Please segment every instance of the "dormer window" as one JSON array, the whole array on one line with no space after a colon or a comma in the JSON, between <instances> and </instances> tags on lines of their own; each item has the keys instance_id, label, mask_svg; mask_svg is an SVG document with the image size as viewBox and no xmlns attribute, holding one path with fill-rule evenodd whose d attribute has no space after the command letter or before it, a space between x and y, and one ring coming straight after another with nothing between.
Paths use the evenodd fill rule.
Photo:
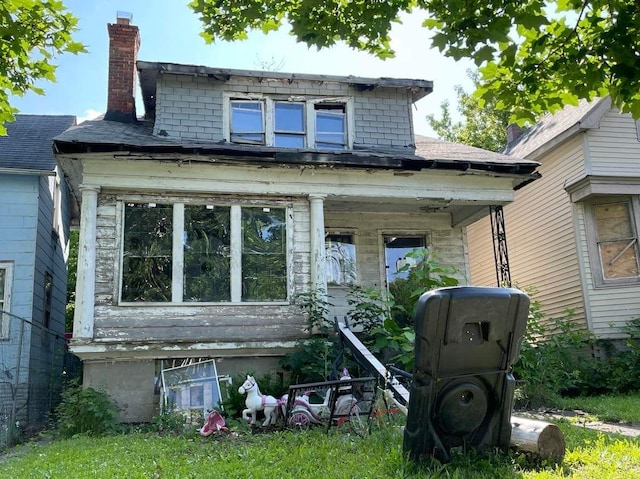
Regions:
<instances>
[{"instance_id":1,"label":"dormer window","mask_svg":"<svg viewBox=\"0 0 640 479\"><path fill-rule=\"evenodd\" d=\"M300 97L276 99L259 95L236 98L228 94L228 119L225 123L225 138L232 143L272 146L286 148L329 150L345 150L351 148L353 126L351 125L352 105L352 98L302 99Z\"/></svg>"},{"instance_id":2,"label":"dormer window","mask_svg":"<svg viewBox=\"0 0 640 479\"><path fill-rule=\"evenodd\" d=\"M305 128L305 118L304 103L282 101L274 102L274 146L283 147L304 148L306 135Z\"/></svg>"},{"instance_id":3,"label":"dormer window","mask_svg":"<svg viewBox=\"0 0 640 479\"><path fill-rule=\"evenodd\" d=\"M265 127L263 102L259 101L231 101L230 142L238 143L261 144L265 144Z\"/></svg>"},{"instance_id":4,"label":"dormer window","mask_svg":"<svg viewBox=\"0 0 640 479\"><path fill-rule=\"evenodd\" d=\"M320 103L314 104L315 110L315 132L316 148L321 149L331 149L344 150L347 146L346 123L346 113L344 104Z\"/></svg>"}]
</instances>

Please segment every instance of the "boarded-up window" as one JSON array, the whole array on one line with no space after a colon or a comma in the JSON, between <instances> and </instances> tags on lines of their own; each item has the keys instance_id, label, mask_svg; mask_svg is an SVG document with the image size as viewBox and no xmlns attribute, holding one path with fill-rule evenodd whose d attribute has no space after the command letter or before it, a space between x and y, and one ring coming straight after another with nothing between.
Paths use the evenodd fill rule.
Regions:
<instances>
[{"instance_id":1,"label":"boarded-up window","mask_svg":"<svg viewBox=\"0 0 640 479\"><path fill-rule=\"evenodd\" d=\"M597 233L597 241L603 276L606 279L628 278L638 276L638 250L637 239L631 211L631 204L627 201L614 202L594 205L594 210Z\"/></svg>"}]
</instances>

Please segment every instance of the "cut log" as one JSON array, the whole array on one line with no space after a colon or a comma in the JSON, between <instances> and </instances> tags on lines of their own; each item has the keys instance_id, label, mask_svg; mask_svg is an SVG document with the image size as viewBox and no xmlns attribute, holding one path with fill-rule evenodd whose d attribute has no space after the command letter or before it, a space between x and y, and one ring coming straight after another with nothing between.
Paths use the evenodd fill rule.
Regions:
<instances>
[{"instance_id":1,"label":"cut log","mask_svg":"<svg viewBox=\"0 0 640 479\"><path fill-rule=\"evenodd\" d=\"M515 416L511 416L511 423L512 427L510 445L519 450L533 453L542 459L557 463L562 462L565 452L565 442L563 433L557 426L543 421Z\"/></svg>"}]
</instances>

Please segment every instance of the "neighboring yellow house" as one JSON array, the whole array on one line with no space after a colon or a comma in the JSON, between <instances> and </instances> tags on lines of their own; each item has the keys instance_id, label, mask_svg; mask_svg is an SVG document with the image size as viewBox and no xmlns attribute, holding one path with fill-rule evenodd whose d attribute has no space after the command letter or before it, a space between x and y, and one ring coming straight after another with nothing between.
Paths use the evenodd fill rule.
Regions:
<instances>
[{"instance_id":1,"label":"neighboring yellow house","mask_svg":"<svg viewBox=\"0 0 640 479\"><path fill-rule=\"evenodd\" d=\"M572 309L574 321L582 324L600 338L621 338L620 328L630 320L640 316L640 278L638 236L640 220L640 128L631 116L611 108L610 100L606 98L569 107L554 115L548 115L509 144L504 153L517 157L540 162L541 179L517 191L515 202L504 207L505 227L512 282L520 287L534 287L546 317L560 317ZM471 282L478 285L495 285L496 277L489 218L484 218L468 227L468 236Z\"/></svg>"}]
</instances>

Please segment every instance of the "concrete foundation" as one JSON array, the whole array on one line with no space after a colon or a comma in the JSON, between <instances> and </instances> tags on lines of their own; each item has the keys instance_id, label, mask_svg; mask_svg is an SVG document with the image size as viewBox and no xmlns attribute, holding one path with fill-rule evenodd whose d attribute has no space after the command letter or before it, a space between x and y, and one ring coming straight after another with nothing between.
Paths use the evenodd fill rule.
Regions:
<instances>
[{"instance_id":1,"label":"concrete foundation","mask_svg":"<svg viewBox=\"0 0 640 479\"><path fill-rule=\"evenodd\" d=\"M83 387L92 387L98 390L104 390L117 404L120 410L119 420L126 423L149 422L159 411L159 396L154 393L154 386L160 367L159 360L152 359L146 360L141 359L129 361L84 361ZM234 378L239 375L253 374L257 376L282 371L279 365L279 357L238 357L234 358L217 358L216 365L218 375L228 375Z\"/></svg>"}]
</instances>

